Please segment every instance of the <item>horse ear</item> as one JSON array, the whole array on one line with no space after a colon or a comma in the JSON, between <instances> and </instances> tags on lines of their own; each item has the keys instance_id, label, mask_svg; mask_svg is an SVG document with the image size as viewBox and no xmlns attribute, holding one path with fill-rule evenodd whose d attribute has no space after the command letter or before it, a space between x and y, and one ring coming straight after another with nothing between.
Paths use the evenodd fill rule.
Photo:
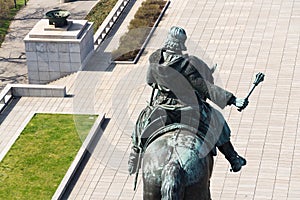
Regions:
<instances>
[{"instance_id":1,"label":"horse ear","mask_svg":"<svg viewBox=\"0 0 300 200\"><path fill-rule=\"evenodd\" d=\"M211 67L213 68L210 68L211 73L213 74L215 71L217 67L217 64L215 64Z\"/></svg>"}]
</instances>

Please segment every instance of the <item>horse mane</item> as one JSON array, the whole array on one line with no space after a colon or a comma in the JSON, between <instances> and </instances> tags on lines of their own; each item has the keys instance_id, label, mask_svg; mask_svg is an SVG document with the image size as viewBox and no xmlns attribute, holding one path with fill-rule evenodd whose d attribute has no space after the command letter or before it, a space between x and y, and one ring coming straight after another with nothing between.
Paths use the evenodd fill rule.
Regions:
<instances>
[{"instance_id":1,"label":"horse mane","mask_svg":"<svg viewBox=\"0 0 300 200\"><path fill-rule=\"evenodd\" d=\"M176 160L174 160L170 162L163 168L162 173L162 183L161 190L162 200L170 200L170 199L174 200L178 200L183 199L184 195L185 181L185 173L179 162Z\"/></svg>"}]
</instances>

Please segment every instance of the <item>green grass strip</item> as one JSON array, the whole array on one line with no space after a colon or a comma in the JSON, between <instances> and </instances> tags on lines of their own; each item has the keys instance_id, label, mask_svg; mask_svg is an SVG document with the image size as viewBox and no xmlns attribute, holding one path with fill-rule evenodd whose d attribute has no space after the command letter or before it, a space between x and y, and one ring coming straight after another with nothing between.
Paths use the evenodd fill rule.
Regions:
<instances>
[{"instance_id":1,"label":"green grass strip","mask_svg":"<svg viewBox=\"0 0 300 200\"><path fill-rule=\"evenodd\" d=\"M62 179L70 166L82 144L82 139L86 136L96 120L96 116L84 115L47 114L36 114L31 120L0 164L0 199L51 199ZM80 127L80 134L82 138L81 140L79 136L77 127Z\"/></svg>"},{"instance_id":2,"label":"green grass strip","mask_svg":"<svg viewBox=\"0 0 300 200\"><path fill-rule=\"evenodd\" d=\"M94 34L100 26L113 8L117 2L119 0L100 0L92 9L88 14L85 19L91 22L94 22L93 26L94 28Z\"/></svg>"}]
</instances>

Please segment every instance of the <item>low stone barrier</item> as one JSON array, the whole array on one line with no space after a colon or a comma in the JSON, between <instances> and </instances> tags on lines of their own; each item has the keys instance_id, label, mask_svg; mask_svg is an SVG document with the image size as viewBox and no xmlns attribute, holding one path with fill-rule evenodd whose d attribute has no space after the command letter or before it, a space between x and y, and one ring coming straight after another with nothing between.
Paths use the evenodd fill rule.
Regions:
<instances>
[{"instance_id":1,"label":"low stone barrier","mask_svg":"<svg viewBox=\"0 0 300 200\"><path fill-rule=\"evenodd\" d=\"M0 96L0 114L2 112L12 99L14 97L66 97L67 95L65 86L45 85L25 84L9 84L1 91Z\"/></svg>"},{"instance_id":2,"label":"low stone barrier","mask_svg":"<svg viewBox=\"0 0 300 200\"><path fill-rule=\"evenodd\" d=\"M64 97L67 95L66 92L66 88L65 86L47 85L43 85L25 84L16 84L12 85L12 95L16 97Z\"/></svg>"}]
</instances>

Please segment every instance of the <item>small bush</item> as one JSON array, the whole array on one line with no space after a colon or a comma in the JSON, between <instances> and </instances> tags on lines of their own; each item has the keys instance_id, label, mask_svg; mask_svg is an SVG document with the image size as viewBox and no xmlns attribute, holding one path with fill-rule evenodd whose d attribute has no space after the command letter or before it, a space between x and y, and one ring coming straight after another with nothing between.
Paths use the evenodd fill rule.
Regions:
<instances>
[{"instance_id":1,"label":"small bush","mask_svg":"<svg viewBox=\"0 0 300 200\"><path fill-rule=\"evenodd\" d=\"M145 39L149 33L151 29L147 27L143 27L145 28L137 28L129 30L127 33L120 38L120 43L119 48L113 51L113 56L114 60L120 60L133 61L136 56L141 49Z\"/></svg>"},{"instance_id":2,"label":"small bush","mask_svg":"<svg viewBox=\"0 0 300 200\"><path fill-rule=\"evenodd\" d=\"M166 1L162 0L145 0L141 6L135 14L133 19L129 22L128 31L120 39L118 48L112 52L112 59L115 61L133 61L141 49L143 44L159 16L162 10L166 3Z\"/></svg>"}]
</instances>

